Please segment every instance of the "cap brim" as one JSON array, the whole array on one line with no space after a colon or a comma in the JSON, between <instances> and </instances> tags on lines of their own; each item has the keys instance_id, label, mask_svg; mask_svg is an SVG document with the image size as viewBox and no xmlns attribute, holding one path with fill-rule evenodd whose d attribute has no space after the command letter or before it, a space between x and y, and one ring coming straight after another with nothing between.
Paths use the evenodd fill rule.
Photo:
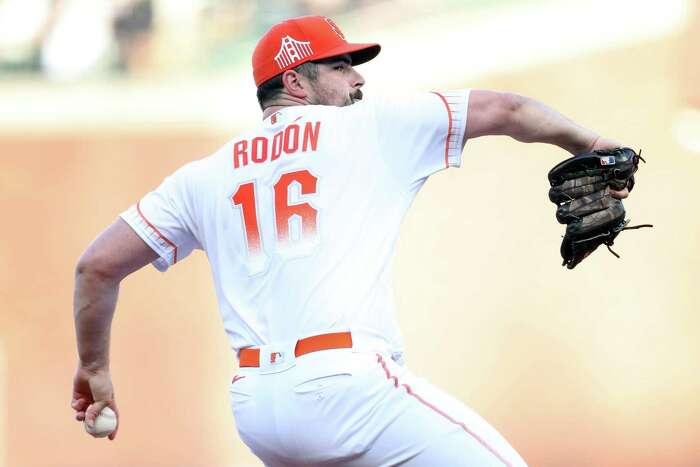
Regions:
<instances>
[{"instance_id":1,"label":"cap brim","mask_svg":"<svg viewBox=\"0 0 700 467\"><path fill-rule=\"evenodd\" d=\"M381 50L381 46L378 44L351 44L349 43L324 52L322 56L315 57L315 60L325 59L346 54L349 54L351 58L353 66L368 62L377 56Z\"/></svg>"}]
</instances>

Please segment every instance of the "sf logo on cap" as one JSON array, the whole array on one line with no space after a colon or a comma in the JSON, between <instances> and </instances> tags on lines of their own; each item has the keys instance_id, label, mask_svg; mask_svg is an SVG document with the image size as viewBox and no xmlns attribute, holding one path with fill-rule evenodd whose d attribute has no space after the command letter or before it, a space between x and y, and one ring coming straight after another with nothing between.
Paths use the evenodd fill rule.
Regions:
<instances>
[{"instance_id":1,"label":"sf logo on cap","mask_svg":"<svg viewBox=\"0 0 700 467\"><path fill-rule=\"evenodd\" d=\"M280 49L274 59L281 70L294 63L312 55L313 51L309 41L299 41L288 35L282 38Z\"/></svg>"},{"instance_id":2,"label":"sf logo on cap","mask_svg":"<svg viewBox=\"0 0 700 467\"><path fill-rule=\"evenodd\" d=\"M337 34L341 39L346 40L345 36L344 35L334 21L327 17L324 17L324 19L330 26L333 32Z\"/></svg>"}]
</instances>

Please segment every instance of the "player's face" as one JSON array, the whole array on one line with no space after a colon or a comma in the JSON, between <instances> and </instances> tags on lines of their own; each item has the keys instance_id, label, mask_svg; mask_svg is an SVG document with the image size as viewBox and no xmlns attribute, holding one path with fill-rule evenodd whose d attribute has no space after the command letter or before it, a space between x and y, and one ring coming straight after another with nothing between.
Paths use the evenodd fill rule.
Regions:
<instances>
[{"instance_id":1,"label":"player's face","mask_svg":"<svg viewBox=\"0 0 700 467\"><path fill-rule=\"evenodd\" d=\"M318 62L318 76L316 80L311 83L311 92L309 96L312 104L339 106L345 106L350 105L357 101L362 99L362 92L360 89L364 84L364 78L352 67L351 60L349 55L343 55Z\"/></svg>"}]
</instances>

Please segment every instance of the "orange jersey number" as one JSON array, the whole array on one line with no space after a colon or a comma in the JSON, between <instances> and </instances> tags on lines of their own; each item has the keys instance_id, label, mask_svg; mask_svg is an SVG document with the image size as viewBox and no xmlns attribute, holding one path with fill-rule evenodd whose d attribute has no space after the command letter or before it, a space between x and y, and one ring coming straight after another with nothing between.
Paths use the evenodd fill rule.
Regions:
<instances>
[{"instance_id":1,"label":"orange jersey number","mask_svg":"<svg viewBox=\"0 0 700 467\"><path fill-rule=\"evenodd\" d=\"M274 186L274 210L276 237L278 244L277 250L283 257L295 257L307 254L316 242L317 236L318 211L308 202L290 204L291 186L298 187L298 197L316 196L318 180L309 170L299 170L294 172L282 174ZM241 208L245 230L245 235L247 246L249 271L252 275L264 271L267 267L267 256L263 250L256 198L256 182L247 182L240 185L231 198L234 205Z\"/></svg>"}]
</instances>

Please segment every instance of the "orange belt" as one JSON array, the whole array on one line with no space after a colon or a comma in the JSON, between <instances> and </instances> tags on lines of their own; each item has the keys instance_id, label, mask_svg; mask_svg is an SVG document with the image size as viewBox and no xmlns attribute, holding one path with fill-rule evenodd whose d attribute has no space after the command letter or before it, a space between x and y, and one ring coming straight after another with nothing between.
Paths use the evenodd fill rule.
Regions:
<instances>
[{"instance_id":1,"label":"orange belt","mask_svg":"<svg viewBox=\"0 0 700 467\"><path fill-rule=\"evenodd\" d=\"M324 350L347 348L352 348L352 338L350 332L338 332L318 335L305 338L297 341L294 352L296 357L313 352ZM239 367L260 367L260 350L257 348L244 348L239 351Z\"/></svg>"}]
</instances>

